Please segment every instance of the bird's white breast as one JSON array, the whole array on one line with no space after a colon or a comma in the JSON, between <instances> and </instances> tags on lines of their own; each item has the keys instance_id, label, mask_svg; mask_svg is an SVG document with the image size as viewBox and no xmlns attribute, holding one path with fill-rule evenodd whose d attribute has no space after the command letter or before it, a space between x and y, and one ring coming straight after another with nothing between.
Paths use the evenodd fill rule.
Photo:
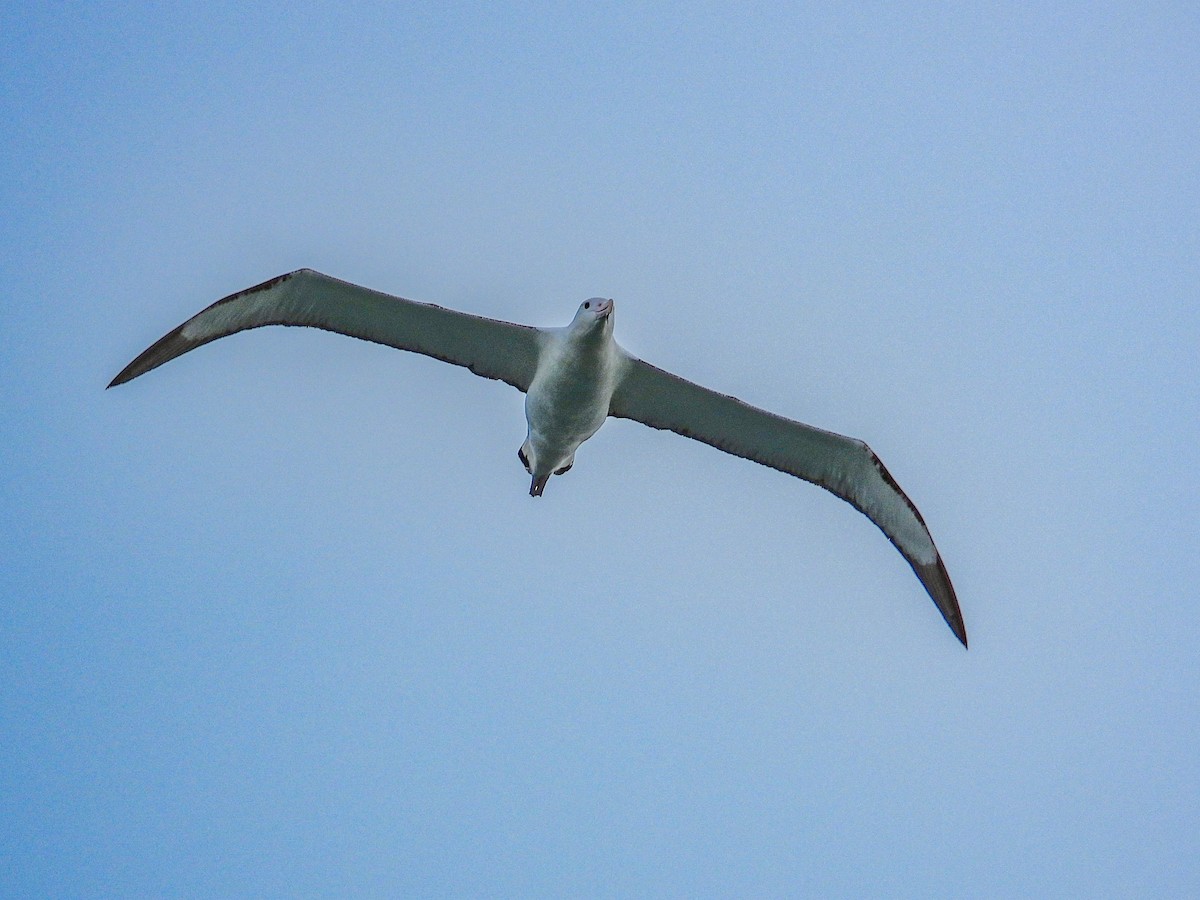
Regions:
<instances>
[{"instance_id":1,"label":"bird's white breast","mask_svg":"<svg viewBox=\"0 0 1200 900\"><path fill-rule=\"evenodd\" d=\"M565 329L548 335L535 376L526 397L526 412L531 439L541 456L551 454L565 459L601 426L608 414L619 362L615 346L611 340L584 340Z\"/></svg>"}]
</instances>

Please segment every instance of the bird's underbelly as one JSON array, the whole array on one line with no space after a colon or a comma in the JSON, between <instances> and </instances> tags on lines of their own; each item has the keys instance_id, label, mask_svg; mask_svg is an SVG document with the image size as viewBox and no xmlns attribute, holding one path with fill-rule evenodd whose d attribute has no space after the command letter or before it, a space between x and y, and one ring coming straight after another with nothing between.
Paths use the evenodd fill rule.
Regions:
<instances>
[{"instance_id":1,"label":"bird's underbelly","mask_svg":"<svg viewBox=\"0 0 1200 900\"><path fill-rule=\"evenodd\" d=\"M538 468L554 469L571 464L578 446L596 432L607 417L611 394L608 380L589 367L563 366L534 380L526 397L526 412L529 428L528 441Z\"/></svg>"},{"instance_id":2,"label":"bird's underbelly","mask_svg":"<svg viewBox=\"0 0 1200 900\"><path fill-rule=\"evenodd\" d=\"M526 415L529 427L527 446L532 453L534 470L543 472L569 466L579 445L597 431L607 417L615 384L616 368L611 346L601 342L576 341L567 339L550 348L539 363L539 367L526 395Z\"/></svg>"},{"instance_id":3,"label":"bird's underbelly","mask_svg":"<svg viewBox=\"0 0 1200 900\"><path fill-rule=\"evenodd\" d=\"M532 437L540 438L542 442L572 449L589 437L603 424L608 412L608 398L588 384L572 383L572 379L548 379L544 384L533 384L526 398L526 413Z\"/></svg>"}]
</instances>

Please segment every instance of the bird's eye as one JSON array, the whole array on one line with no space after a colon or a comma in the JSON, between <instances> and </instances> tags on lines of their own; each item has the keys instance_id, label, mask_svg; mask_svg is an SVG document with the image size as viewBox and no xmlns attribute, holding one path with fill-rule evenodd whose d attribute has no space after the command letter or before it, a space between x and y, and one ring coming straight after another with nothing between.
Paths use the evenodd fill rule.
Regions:
<instances>
[{"instance_id":1,"label":"bird's eye","mask_svg":"<svg viewBox=\"0 0 1200 900\"><path fill-rule=\"evenodd\" d=\"M590 309L590 302L586 302L582 305L585 310Z\"/></svg>"}]
</instances>

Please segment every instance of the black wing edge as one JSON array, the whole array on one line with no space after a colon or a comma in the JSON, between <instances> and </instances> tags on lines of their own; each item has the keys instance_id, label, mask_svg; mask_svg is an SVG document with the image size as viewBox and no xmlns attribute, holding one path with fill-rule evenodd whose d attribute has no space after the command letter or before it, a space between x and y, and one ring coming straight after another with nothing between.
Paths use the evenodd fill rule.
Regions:
<instances>
[{"instance_id":1,"label":"black wing edge","mask_svg":"<svg viewBox=\"0 0 1200 900\"><path fill-rule=\"evenodd\" d=\"M216 339L219 335L201 340L192 340L183 337L182 330L191 320L213 308L249 295L273 288L300 274L312 273L311 269L301 269L275 277L250 288L231 294L217 301L179 325L144 351L123 369L110 383L106 389L123 384L197 347Z\"/></svg>"},{"instance_id":2,"label":"black wing edge","mask_svg":"<svg viewBox=\"0 0 1200 900\"><path fill-rule=\"evenodd\" d=\"M893 545L909 563L913 570L942 615L946 623L964 647L969 649L965 624L956 595L940 553L934 545L936 560L932 563L922 563L909 556L900 545L884 532ZM920 512L871 448L864 444L865 449L884 482L899 495L913 513L932 541L932 535ZM861 507L861 512L871 518Z\"/></svg>"},{"instance_id":3,"label":"black wing edge","mask_svg":"<svg viewBox=\"0 0 1200 900\"><path fill-rule=\"evenodd\" d=\"M819 482L809 482L823 488L854 507L876 526L909 564L956 638L961 642L965 649L970 649L964 621L956 595L940 552L934 545L936 557L932 563L923 563L913 557L879 525L877 521L851 497L842 494ZM911 508L928 534L928 527L912 502L879 461L877 456L867 448L885 480ZM801 477L781 469L794 477Z\"/></svg>"}]
</instances>

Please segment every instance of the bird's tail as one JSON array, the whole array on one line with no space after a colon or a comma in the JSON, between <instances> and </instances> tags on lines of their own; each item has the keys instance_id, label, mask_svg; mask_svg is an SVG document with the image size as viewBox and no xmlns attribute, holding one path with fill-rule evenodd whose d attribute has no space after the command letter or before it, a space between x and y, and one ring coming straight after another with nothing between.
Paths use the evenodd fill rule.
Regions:
<instances>
[{"instance_id":1,"label":"bird's tail","mask_svg":"<svg viewBox=\"0 0 1200 900\"><path fill-rule=\"evenodd\" d=\"M550 473L542 475L534 475L531 482L530 497L538 497L542 495L546 484L550 476Z\"/></svg>"}]
</instances>

